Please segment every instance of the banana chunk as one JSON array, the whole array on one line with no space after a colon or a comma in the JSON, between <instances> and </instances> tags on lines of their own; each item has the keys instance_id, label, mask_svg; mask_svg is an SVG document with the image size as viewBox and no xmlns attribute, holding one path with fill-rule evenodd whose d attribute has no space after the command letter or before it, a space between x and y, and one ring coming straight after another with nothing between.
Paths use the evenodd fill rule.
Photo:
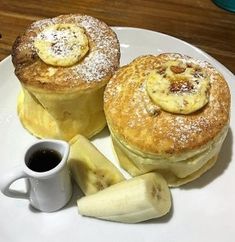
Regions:
<instances>
[{"instance_id":1,"label":"banana chunk","mask_svg":"<svg viewBox=\"0 0 235 242\"><path fill-rule=\"evenodd\" d=\"M37 53L41 60L50 65L57 66L62 66L64 67L73 65L83 58L89 49L88 43L88 39L83 29L73 24L56 24L46 28L41 32L39 34L35 40L34 45Z\"/></svg>"},{"instance_id":2,"label":"banana chunk","mask_svg":"<svg viewBox=\"0 0 235 242\"><path fill-rule=\"evenodd\" d=\"M166 182L160 174L154 173L149 173L122 182L109 187L95 194L84 197L77 201L78 211L82 215L99 218L101 219L126 223L136 223L147 220L160 217L168 213L171 207L171 194Z\"/></svg>"},{"instance_id":3,"label":"banana chunk","mask_svg":"<svg viewBox=\"0 0 235 242\"><path fill-rule=\"evenodd\" d=\"M203 69L197 66L187 66L179 61L168 61L162 66L158 69L151 72L148 76L146 83L146 87L148 94L154 103L164 110L173 113L184 114L188 114L196 111L200 109L208 103L209 99L210 80L209 77Z\"/></svg>"},{"instance_id":4,"label":"banana chunk","mask_svg":"<svg viewBox=\"0 0 235 242\"><path fill-rule=\"evenodd\" d=\"M93 194L105 188L121 181L125 180L124 176L121 173L103 154L98 151L94 145L90 143L88 139L81 135L77 135L71 142L72 144L70 149L70 153L68 161L68 164L72 174L72 176L77 184L81 189L85 195Z\"/></svg>"}]
</instances>

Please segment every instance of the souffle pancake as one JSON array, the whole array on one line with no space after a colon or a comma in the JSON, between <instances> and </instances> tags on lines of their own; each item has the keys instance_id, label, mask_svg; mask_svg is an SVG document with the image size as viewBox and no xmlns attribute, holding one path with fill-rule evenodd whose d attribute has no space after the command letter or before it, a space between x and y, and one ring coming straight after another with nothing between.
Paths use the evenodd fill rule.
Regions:
<instances>
[{"instance_id":1,"label":"souffle pancake","mask_svg":"<svg viewBox=\"0 0 235 242\"><path fill-rule=\"evenodd\" d=\"M195 179L212 167L216 160L229 127L230 105L230 91L224 78L213 66L206 62L197 60L187 56L175 53L164 53L159 55L148 55L139 57L127 65L119 69L111 79L106 87L104 98L104 108L114 147L122 167L133 176L155 171L161 173L167 181L169 186L179 186Z\"/></svg>"},{"instance_id":2,"label":"souffle pancake","mask_svg":"<svg viewBox=\"0 0 235 242\"><path fill-rule=\"evenodd\" d=\"M35 136L42 138L53 138L69 140L79 133L89 138L103 129L106 124L103 108L103 96L104 88L111 77L119 66L120 52L120 46L116 35L112 29L102 21L90 16L75 14L63 15L53 18L40 20L33 23L28 27L24 33L17 38L13 46L12 53L12 60L15 67L15 73L21 83L22 89L18 99L18 115L24 127Z\"/></svg>"}]
</instances>

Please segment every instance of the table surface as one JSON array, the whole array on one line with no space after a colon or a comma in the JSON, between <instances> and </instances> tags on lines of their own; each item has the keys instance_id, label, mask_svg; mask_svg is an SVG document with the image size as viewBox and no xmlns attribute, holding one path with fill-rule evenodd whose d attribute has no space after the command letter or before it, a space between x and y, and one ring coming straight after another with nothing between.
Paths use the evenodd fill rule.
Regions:
<instances>
[{"instance_id":1,"label":"table surface","mask_svg":"<svg viewBox=\"0 0 235 242\"><path fill-rule=\"evenodd\" d=\"M76 13L91 15L102 20L111 26L125 26L143 28L165 33L176 37L186 41L202 49L211 55L223 64L235 74L235 14L219 8L211 0L199 0L195 1L185 0L122 0L118 1L114 0L81 0L77 1L71 0L64 1L34 0L26 0L22 1L16 0L0 0L0 61L11 54L11 46L18 35L32 22L39 19L57 16L61 14Z\"/></svg>"}]
</instances>

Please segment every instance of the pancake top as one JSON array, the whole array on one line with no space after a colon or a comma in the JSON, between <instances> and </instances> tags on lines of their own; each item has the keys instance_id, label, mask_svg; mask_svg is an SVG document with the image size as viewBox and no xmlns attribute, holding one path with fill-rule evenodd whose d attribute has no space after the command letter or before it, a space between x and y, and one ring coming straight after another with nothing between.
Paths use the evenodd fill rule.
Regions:
<instances>
[{"instance_id":1,"label":"pancake top","mask_svg":"<svg viewBox=\"0 0 235 242\"><path fill-rule=\"evenodd\" d=\"M108 26L103 22L93 17L84 15L73 14L69 15L63 15L53 18L40 20L33 23L29 27L23 34L16 39L12 49L12 60L15 67L15 73L23 85L25 85L30 88L58 91L70 90L83 90L105 85L119 65L120 53L119 43L116 35L109 26ZM87 37L88 43L88 51L84 52L84 56L74 64L67 66L56 66L45 63L39 56L35 46L35 42L40 34L47 28L60 24L68 25L70 24L81 29ZM63 50L64 45L62 44L58 47ZM59 37L56 41L60 41L63 39Z\"/></svg>"},{"instance_id":2,"label":"pancake top","mask_svg":"<svg viewBox=\"0 0 235 242\"><path fill-rule=\"evenodd\" d=\"M166 53L156 56L152 55L142 56L136 59L128 65L119 69L111 79L106 88L104 98L104 108L108 124L114 135L122 142L141 151L152 154L178 154L202 147L214 138L229 123L230 103L230 94L228 86L222 75L216 69L206 62L196 60L187 56L173 53ZM166 63L178 63L184 66L184 72L192 73L195 86L188 85L183 84L177 85L168 86L170 95L174 92L174 100L176 101L183 96L187 97L187 93L193 96L203 74L209 81L208 89L204 90L204 94L209 98L198 109L186 114L182 114L180 110L172 112L161 105L165 97L167 100L169 96L163 95L158 105L149 93L148 86L149 77L155 71L166 76ZM175 78L183 71L171 66L173 77ZM162 95L164 90L158 86L153 90ZM197 104L197 98L195 103Z\"/></svg>"}]
</instances>

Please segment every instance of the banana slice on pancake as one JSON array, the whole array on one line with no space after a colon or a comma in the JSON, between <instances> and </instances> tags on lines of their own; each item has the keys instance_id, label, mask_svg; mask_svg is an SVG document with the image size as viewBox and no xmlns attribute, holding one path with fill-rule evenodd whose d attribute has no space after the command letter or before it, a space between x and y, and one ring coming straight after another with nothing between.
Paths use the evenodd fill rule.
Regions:
<instances>
[{"instance_id":1,"label":"banana slice on pancake","mask_svg":"<svg viewBox=\"0 0 235 242\"><path fill-rule=\"evenodd\" d=\"M198 66L192 65L187 65L179 61L168 61L155 70L150 73L147 78L146 87L148 94L154 103L161 107L164 110L172 113L185 114L189 114L194 112L202 108L208 103L209 99L210 80L208 75L203 69Z\"/></svg>"},{"instance_id":2,"label":"banana slice on pancake","mask_svg":"<svg viewBox=\"0 0 235 242\"><path fill-rule=\"evenodd\" d=\"M41 60L48 64L55 66L62 66L64 67L73 65L83 58L88 51L89 50L88 39L83 29L73 24L56 24L47 27L38 35L34 43L35 48L37 53Z\"/></svg>"}]
</instances>

